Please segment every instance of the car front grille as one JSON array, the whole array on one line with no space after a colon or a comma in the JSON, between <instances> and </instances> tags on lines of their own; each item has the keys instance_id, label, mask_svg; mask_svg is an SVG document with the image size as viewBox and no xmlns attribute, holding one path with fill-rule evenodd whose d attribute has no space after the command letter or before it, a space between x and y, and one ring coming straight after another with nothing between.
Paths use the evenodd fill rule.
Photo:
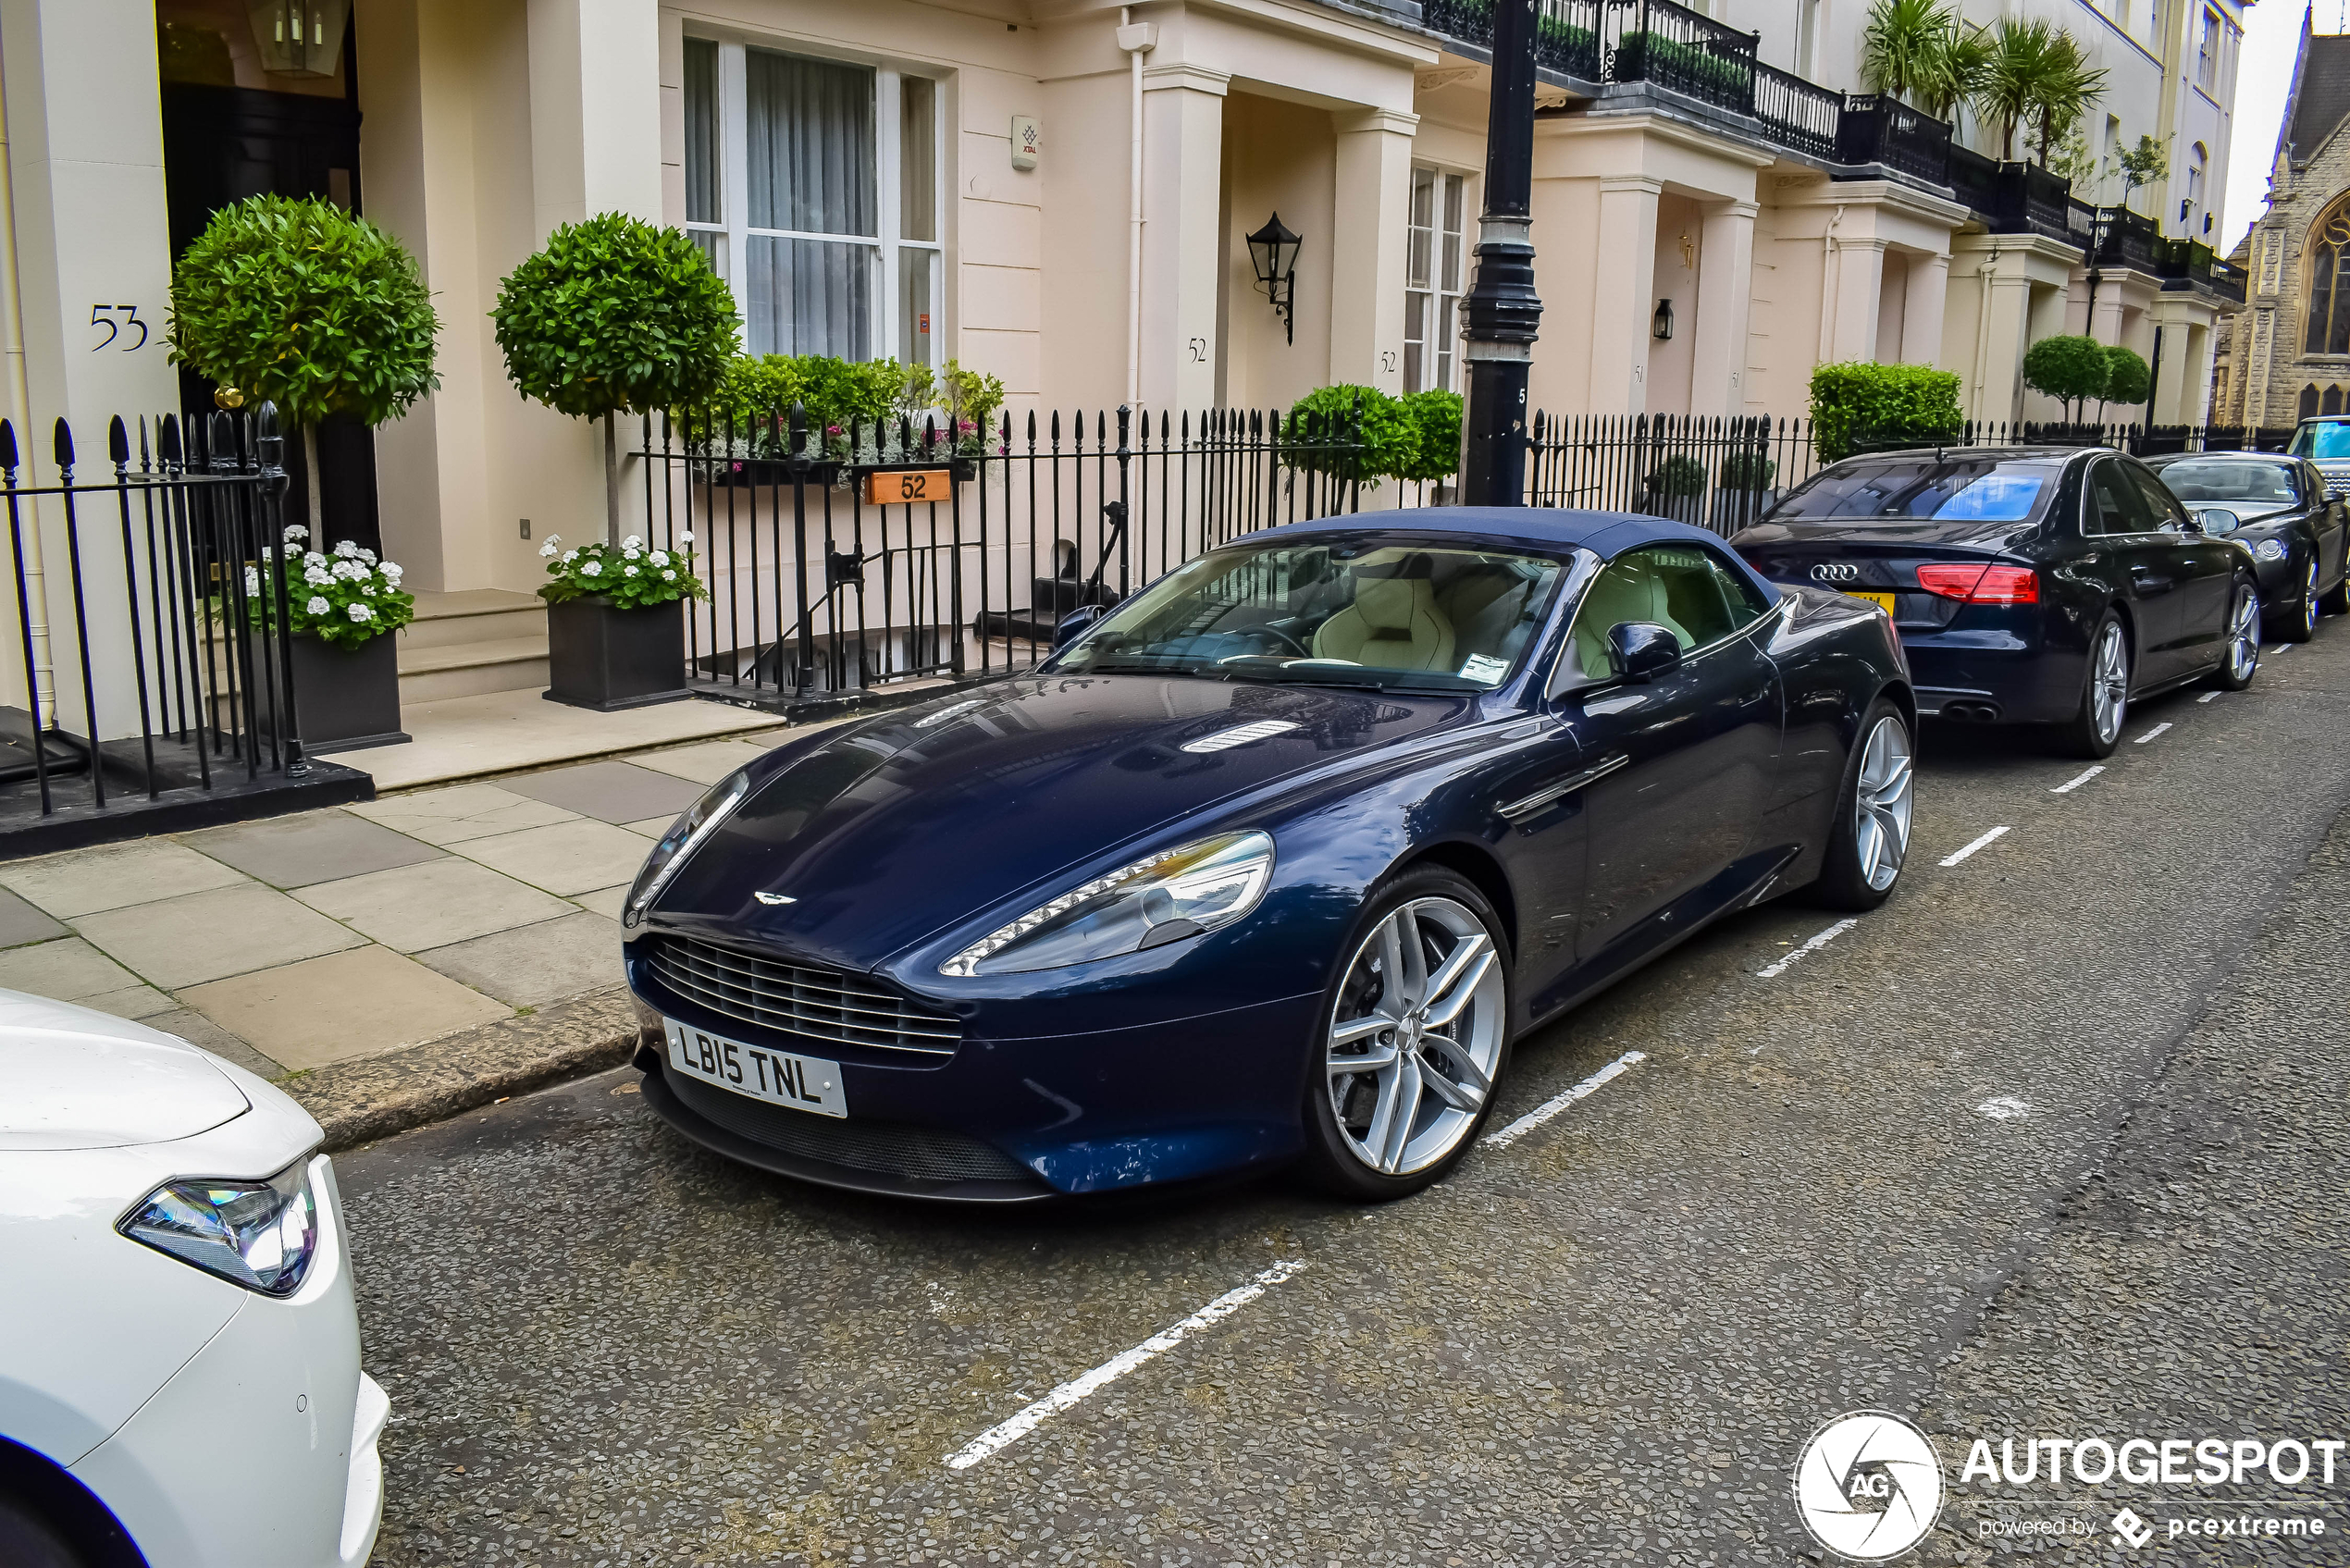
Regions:
<instances>
[{"instance_id":1,"label":"car front grille","mask_svg":"<svg viewBox=\"0 0 2350 1568\"><path fill-rule=\"evenodd\" d=\"M675 936L651 937L649 963L654 977L674 994L724 1019L833 1045L847 1044L938 1058L952 1056L963 1034L959 1019L921 1009L897 994L863 978Z\"/></svg>"},{"instance_id":2,"label":"car front grille","mask_svg":"<svg viewBox=\"0 0 2350 1568\"><path fill-rule=\"evenodd\" d=\"M665 1074L665 1085L686 1108L729 1132L798 1158L826 1165L921 1180L1015 1182L1042 1187L1034 1173L982 1140L946 1130L868 1120L833 1118L769 1105L700 1081L680 1071Z\"/></svg>"}]
</instances>

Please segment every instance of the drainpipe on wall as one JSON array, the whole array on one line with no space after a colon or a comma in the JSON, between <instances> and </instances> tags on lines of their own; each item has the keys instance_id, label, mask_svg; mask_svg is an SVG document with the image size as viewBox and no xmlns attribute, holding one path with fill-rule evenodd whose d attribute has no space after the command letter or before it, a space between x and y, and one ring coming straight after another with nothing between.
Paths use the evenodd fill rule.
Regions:
<instances>
[{"instance_id":1,"label":"drainpipe on wall","mask_svg":"<svg viewBox=\"0 0 2350 1568\"><path fill-rule=\"evenodd\" d=\"M0 349L7 364L0 395L6 400L8 414L19 433L23 481L32 483L31 464L36 445L30 425L31 410L17 251L12 176L5 88L0 86L0 225L6 228L0 235ZM37 512L21 533L22 566L19 584L33 668L29 673L36 728L55 728L57 722L56 683L47 623L41 531Z\"/></svg>"},{"instance_id":2,"label":"drainpipe on wall","mask_svg":"<svg viewBox=\"0 0 2350 1568\"><path fill-rule=\"evenodd\" d=\"M1977 276L1980 286L1978 302L1977 340L1973 383L1970 399L1979 419L1985 417L1982 406L1982 398L1987 379L1989 350L1989 327L1988 308L1992 289L1993 263L1987 258L1978 264Z\"/></svg>"},{"instance_id":3,"label":"drainpipe on wall","mask_svg":"<svg viewBox=\"0 0 2350 1568\"><path fill-rule=\"evenodd\" d=\"M1834 314L1837 281L1837 232L1847 208L1839 204L1824 231L1822 304L1818 363L1829 363L1834 340Z\"/></svg>"},{"instance_id":4,"label":"drainpipe on wall","mask_svg":"<svg viewBox=\"0 0 2350 1568\"><path fill-rule=\"evenodd\" d=\"M1156 26L1132 22L1132 6L1122 6L1116 36L1119 48L1128 54L1131 68L1130 183L1130 235L1128 291L1126 403L1140 406L1141 278L1144 216L1144 56L1156 47Z\"/></svg>"}]
</instances>

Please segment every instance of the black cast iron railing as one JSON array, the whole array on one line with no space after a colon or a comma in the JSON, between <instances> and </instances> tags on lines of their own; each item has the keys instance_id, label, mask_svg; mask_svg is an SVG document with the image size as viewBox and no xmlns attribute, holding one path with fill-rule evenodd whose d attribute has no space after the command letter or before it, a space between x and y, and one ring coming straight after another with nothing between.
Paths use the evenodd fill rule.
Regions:
<instances>
[{"instance_id":1,"label":"black cast iron railing","mask_svg":"<svg viewBox=\"0 0 2350 1568\"><path fill-rule=\"evenodd\" d=\"M2106 207L2098 210L2098 245L2094 258L2101 266L2121 267L2154 276L2156 271L2158 248L2161 241L2155 221L2123 208Z\"/></svg>"},{"instance_id":2,"label":"black cast iron railing","mask_svg":"<svg viewBox=\"0 0 2350 1568\"><path fill-rule=\"evenodd\" d=\"M1839 121L1836 160L1852 166L1874 165L1937 186L1948 183L1952 126L1885 94L1849 94Z\"/></svg>"},{"instance_id":3,"label":"black cast iron railing","mask_svg":"<svg viewBox=\"0 0 2350 1568\"><path fill-rule=\"evenodd\" d=\"M1846 95L1820 87L1802 78L1759 61L1754 64L1752 114L1778 143L1825 160L1837 158L1840 127L1846 114Z\"/></svg>"},{"instance_id":4,"label":"black cast iron railing","mask_svg":"<svg viewBox=\"0 0 2350 1568\"><path fill-rule=\"evenodd\" d=\"M69 813L99 815L131 804L308 774L294 713L291 648L259 628L287 623L286 585L271 562L283 546L281 521L286 477L273 406L252 414L139 420L134 432L119 416L110 421L104 463L87 463L64 419L49 432L53 482L33 481L12 425L0 420L0 504L6 507L14 596L0 657L0 829Z\"/></svg>"},{"instance_id":5,"label":"black cast iron railing","mask_svg":"<svg viewBox=\"0 0 2350 1568\"><path fill-rule=\"evenodd\" d=\"M1752 113L1757 34L1738 31L1670 0L1602 0L1601 50L1607 80L1614 82L1645 81L1739 114Z\"/></svg>"}]
</instances>

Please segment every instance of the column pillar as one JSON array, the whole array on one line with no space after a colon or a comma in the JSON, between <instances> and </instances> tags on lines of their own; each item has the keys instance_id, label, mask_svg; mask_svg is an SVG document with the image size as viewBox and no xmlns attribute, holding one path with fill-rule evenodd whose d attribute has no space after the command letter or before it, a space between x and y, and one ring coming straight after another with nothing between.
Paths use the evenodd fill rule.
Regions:
<instances>
[{"instance_id":1,"label":"column pillar","mask_svg":"<svg viewBox=\"0 0 2350 1568\"><path fill-rule=\"evenodd\" d=\"M542 238L560 224L617 210L657 224L662 220L659 8L635 0L526 0L535 233Z\"/></svg>"},{"instance_id":2,"label":"column pillar","mask_svg":"<svg viewBox=\"0 0 2350 1568\"><path fill-rule=\"evenodd\" d=\"M1390 109L1337 113L1331 300L1330 381L1371 386L1392 395L1402 392L1403 318L1413 138L1418 117Z\"/></svg>"},{"instance_id":3,"label":"column pillar","mask_svg":"<svg viewBox=\"0 0 2350 1568\"><path fill-rule=\"evenodd\" d=\"M1875 238L1841 239L1836 246L1829 358L1834 362L1874 361L1878 357L1877 334L1886 241Z\"/></svg>"},{"instance_id":4,"label":"column pillar","mask_svg":"<svg viewBox=\"0 0 2350 1568\"><path fill-rule=\"evenodd\" d=\"M1732 201L1710 205L1703 209L1690 401L1690 414L1702 417L1738 416L1743 413L1746 399L1742 383L1748 357L1754 221L1760 207L1753 202Z\"/></svg>"},{"instance_id":5,"label":"column pillar","mask_svg":"<svg viewBox=\"0 0 2350 1568\"><path fill-rule=\"evenodd\" d=\"M2154 401L2153 424L2171 425L2196 422L2211 370L2210 310L2181 296L2159 296L2155 317L2161 333L2161 364L2158 369Z\"/></svg>"},{"instance_id":6,"label":"column pillar","mask_svg":"<svg viewBox=\"0 0 2350 1568\"><path fill-rule=\"evenodd\" d=\"M1940 360L1949 283L1950 256L1946 253L1915 253L1908 261L1902 327L1901 355L1905 363L1934 367Z\"/></svg>"},{"instance_id":7,"label":"column pillar","mask_svg":"<svg viewBox=\"0 0 2350 1568\"><path fill-rule=\"evenodd\" d=\"M2100 278L2097 297L2090 307L2087 332L2099 343L2111 347L2121 345L2121 340L2124 302L2119 278L2111 276Z\"/></svg>"},{"instance_id":8,"label":"column pillar","mask_svg":"<svg viewBox=\"0 0 2350 1568\"><path fill-rule=\"evenodd\" d=\"M1213 404L1222 345L1218 337L1218 286L1225 240L1220 216L1222 103L1230 76L1201 67L1178 64L1150 68L1144 74L1145 154L1141 377L1144 404L1161 409L1202 409Z\"/></svg>"},{"instance_id":9,"label":"column pillar","mask_svg":"<svg viewBox=\"0 0 2350 1568\"><path fill-rule=\"evenodd\" d=\"M1662 180L1643 176L1613 176L1601 179L1598 253L1592 301L1590 377L1587 408L1594 414L1646 413L1648 347L1655 302L1653 296L1656 224Z\"/></svg>"}]
</instances>

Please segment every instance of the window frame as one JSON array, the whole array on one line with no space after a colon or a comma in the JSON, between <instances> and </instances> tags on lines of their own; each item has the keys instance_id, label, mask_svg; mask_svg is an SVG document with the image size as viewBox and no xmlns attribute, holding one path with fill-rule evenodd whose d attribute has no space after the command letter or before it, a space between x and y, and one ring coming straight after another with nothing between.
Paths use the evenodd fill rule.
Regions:
<instances>
[{"instance_id":1,"label":"window frame","mask_svg":"<svg viewBox=\"0 0 2350 1568\"><path fill-rule=\"evenodd\" d=\"M931 254L928 309L930 368L945 364L946 239L948 229L946 77L878 59L835 53L794 40L693 28L685 33L686 43L716 46L713 154L717 159L717 220L686 219L680 227L703 242L715 272L736 296L739 341L747 352L785 352L779 344L758 350L749 342L750 315L742 290L751 239L813 241L863 249L872 260L866 359L899 356L907 336L900 310L903 257L909 251ZM748 56L754 49L872 72L875 234L855 236L761 228L749 225ZM903 144L904 83L909 77L932 83L932 239L916 241L904 236ZM688 101L684 107L689 125L695 106ZM685 155L691 156L690 130Z\"/></svg>"},{"instance_id":2,"label":"window frame","mask_svg":"<svg viewBox=\"0 0 2350 1568\"><path fill-rule=\"evenodd\" d=\"M1470 174L1438 164L1411 164L1405 212L1404 330L1399 375L1404 394L1431 389L1460 391L1465 366L1461 352L1459 307L1469 287ZM1423 280L1415 285L1412 271L1413 246L1423 232L1429 236L1429 266ZM1431 220L1425 226L1416 221L1415 205L1424 174L1429 180ZM1449 319L1453 325L1449 339L1441 336L1441 324ZM1448 262L1454 286L1444 287Z\"/></svg>"},{"instance_id":3,"label":"window frame","mask_svg":"<svg viewBox=\"0 0 2350 1568\"><path fill-rule=\"evenodd\" d=\"M2203 10L2203 24L2197 47L2196 85L2208 93L2214 91L2218 82L2221 40L2221 19L2218 12L2207 7Z\"/></svg>"}]
</instances>

